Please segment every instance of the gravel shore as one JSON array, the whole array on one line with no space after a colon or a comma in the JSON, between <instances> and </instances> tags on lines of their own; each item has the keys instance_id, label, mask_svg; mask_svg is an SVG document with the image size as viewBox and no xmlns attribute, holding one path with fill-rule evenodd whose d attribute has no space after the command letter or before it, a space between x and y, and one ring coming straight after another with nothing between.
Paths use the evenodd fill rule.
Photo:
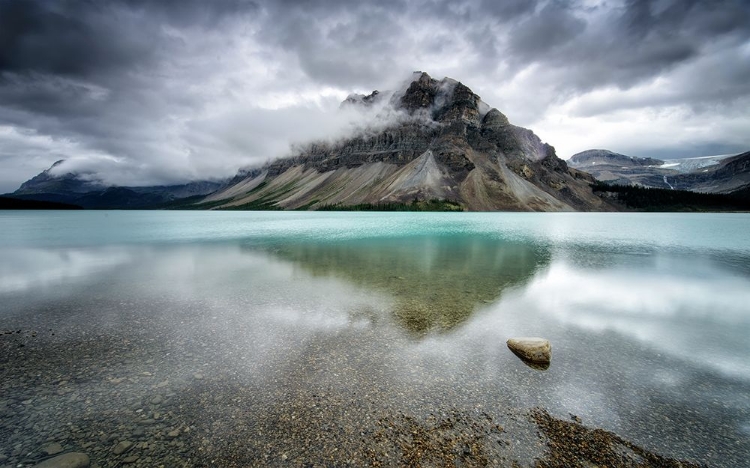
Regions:
<instances>
[{"instance_id":1,"label":"gravel shore","mask_svg":"<svg viewBox=\"0 0 750 468\"><path fill-rule=\"evenodd\" d=\"M380 387L366 389L343 382L322 385L327 379L300 379L300 375L269 372L262 380L245 379L246 374L222 365L212 346L196 346L197 352L171 353L150 338L105 336L63 337L52 329L0 331L0 467L29 467L73 451L88 455L91 467L262 466L524 466L555 467L584 466L633 466L676 467L699 466L656 455L605 431L584 426L575 415L568 421L553 417L543 409L514 408L498 398L495 404L470 404L469 400L449 393L442 398L417 401L407 395L401 398ZM309 375L325 371L311 352L301 373Z\"/></svg>"}]
</instances>

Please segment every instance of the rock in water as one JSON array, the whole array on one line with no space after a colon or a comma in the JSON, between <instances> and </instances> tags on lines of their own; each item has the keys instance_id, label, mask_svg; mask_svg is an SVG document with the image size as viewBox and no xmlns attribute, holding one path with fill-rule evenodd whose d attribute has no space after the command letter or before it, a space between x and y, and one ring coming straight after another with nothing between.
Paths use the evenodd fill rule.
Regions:
<instances>
[{"instance_id":1,"label":"rock in water","mask_svg":"<svg viewBox=\"0 0 750 468\"><path fill-rule=\"evenodd\" d=\"M549 341L543 338L531 337L520 337L518 338L512 338L507 341L507 345L509 349L526 363L532 367L540 369L546 369L549 367L551 358L551 345Z\"/></svg>"},{"instance_id":2,"label":"rock in water","mask_svg":"<svg viewBox=\"0 0 750 468\"><path fill-rule=\"evenodd\" d=\"M128 441L121 441L114 447L113 452L116 455L120 455L127 452L132 448L134 444L132 442Z\"/></svg>"},{"instance_id":3,"label":"rock in water","mask_svg":"<svg viewBox=\"0 0 750 468\"><path fill-rule=\"evenodd\" d=\"M34 466L34 468L85 468L89 467L90 461L89 456L83 453L71 452L73 453L67 453L44 461Z\"/></svg>"},{"instance_id":4,"label":"rock in water","mask_svg":"<svg viewBox=\"0 0 750 468\"><path fill-rule=\"evenodd\" d=\"M52 443L43 448L43 452L44 452L48 455L55 455L63 451L63 447L58 443Z\"/></svg>"}]
</instances>

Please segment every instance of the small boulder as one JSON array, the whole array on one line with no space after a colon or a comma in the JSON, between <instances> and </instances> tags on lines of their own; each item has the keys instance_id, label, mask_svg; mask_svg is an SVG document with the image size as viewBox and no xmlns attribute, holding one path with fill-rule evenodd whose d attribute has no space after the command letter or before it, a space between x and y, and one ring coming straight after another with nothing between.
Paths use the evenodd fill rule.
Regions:
<instances>
[{"instance_id":1,"label":"small boulder","mask_svg":"<svg viewBox=\"0 0 750 468\"><path fill-rule=\"evenodd\" d=\"M527 364L535 368L545 369L549 367L551 356L551 345L549 341L543 338L531 337L521 337L517 338L512 338L507 341L507 347Z\"/></svg>"},{"instance_id":2,"label":"small boulder","mask_svg":"<svg viewBox=\"0 0 750 468\"><path fill-rule=\"evenodd\" d=\"M48 459L34 466L34 468L89 468L90 460L89 456L83 453L71 452Z\"/></svg>"}]
</instances>

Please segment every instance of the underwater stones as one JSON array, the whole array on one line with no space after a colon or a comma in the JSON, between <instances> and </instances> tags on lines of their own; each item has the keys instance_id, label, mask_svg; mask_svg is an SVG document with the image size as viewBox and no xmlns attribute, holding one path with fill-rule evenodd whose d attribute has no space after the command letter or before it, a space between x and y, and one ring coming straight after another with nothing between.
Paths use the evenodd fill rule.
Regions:
<instances>
[{"instance_id":1,"label":"underwater stones","mask_svg":"<svg viewBox=\"0 0 750 468\"><path fill-rule=\"evenodd\" d=\"M520 337L507 339L507 345L509 349L525 363L534 368L543 370L549 368L551 357L551 345L549 341L543 338L533 337Z\"/></svg>"},{"instance_id":2,"label":"underwater stones","mask_svg":"<svg viewBox=\"0 0 750 468\"><path fill-rule=\"evenodd\" d=\"M34 468L84 468L89 467L90 461L89 456L83 453L71 452L46 460L34 466Z\"/></svg>"}]
</instances>

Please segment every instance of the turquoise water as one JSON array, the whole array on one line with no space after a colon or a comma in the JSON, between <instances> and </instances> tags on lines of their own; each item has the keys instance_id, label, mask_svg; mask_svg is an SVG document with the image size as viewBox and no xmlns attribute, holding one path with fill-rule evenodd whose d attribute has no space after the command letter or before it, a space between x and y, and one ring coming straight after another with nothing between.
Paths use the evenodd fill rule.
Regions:
<instances>
[{"instance_id":1,"label":"turquoise water","mask_svg":"<svg viewBox=\"0 0 750 468\"><path fill-rule=\"evenodd\" d=\"M495 238L560 244L594 244L606 246L631 246L726 250L748 254L750 247L746 234L750 219L747 214L615 213L381 213L256 212L108 211L58 212L8 211L0 213L2 247L23 246L37 247L82 246L145 243L212 242L235 240L263 241L277 239L324 241L431 235L485 235Z\"/></svg>"},{"instance_id":2,"label":"turquoise water","mask_svg":"<svg viewBox=\"0 0 750 468\"><path fill-rule=\"evenodd\" d=\"M495 416L542 406L561 419L575 413L586 425L605 428L658 453L716 466L740 466L750 455L750 216L744 214L644 214L197 212L84 211L80 212L0 212L0 331L21 331L0 335L4 353L0 378L0 438L0 455L19 464L46 441L62 439L72 449L84 446L102 466L110 466L111 435L146 441L157 448L140 448L140 458L170 464L169 457L231 454L250 463L260 456L304 454L316 444L296 436L334 423L340 432L323 431L331 441L358 440L371 414L401 412L419 418L438 410L486 411ZM526 367L504 347L512 336L544 336L553 342L553 363L545 373ZM174 440L159 434L175 428L190 432ZM309 410L323 407L328 412L322 424ZM227 441L253 439L240 448ZM521 462L539 454L516 453ZM137 431L141 420L156 422ZM307 416L292 419L290 408ZM66 429L70 423L82 429L74 433ZM153 405L154 394L166 401Z\"/></svg>"}]
</instances>

